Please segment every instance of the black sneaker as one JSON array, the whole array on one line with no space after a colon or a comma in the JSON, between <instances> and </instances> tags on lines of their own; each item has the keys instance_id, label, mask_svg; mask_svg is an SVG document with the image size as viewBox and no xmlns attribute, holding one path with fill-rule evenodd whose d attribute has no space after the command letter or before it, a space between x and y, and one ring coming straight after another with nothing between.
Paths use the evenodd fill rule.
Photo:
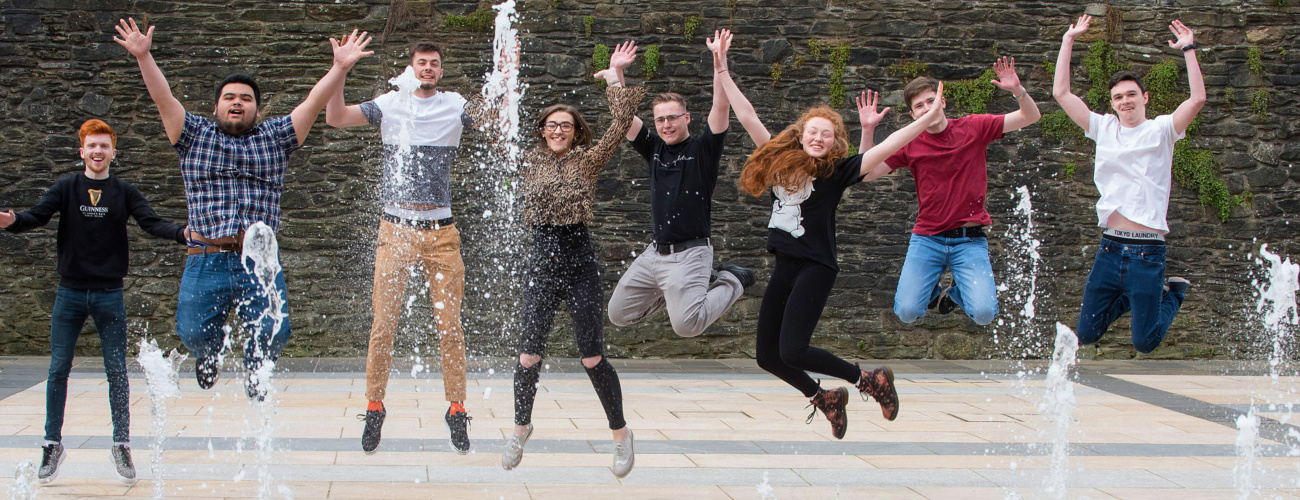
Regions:
<instances>
[{"instance_id":1,"label":"black sneaker","mask_svg":"<svg viewBox=\"0 0 1300 500\"><path fill-rule=\"evenodd\" d=\"M250 370L244 381L244 385L246 394L250 401L257 402L263 402L268 392L267 387L267 382L262 382L257 375L256 371Z\"/></svg>"},{"instance_id":2,"label":"black sneaker","mask_svg":"<svg viewBox=\"0 0 1300 500\"><path fill-rule=\"evenodd\" d=\"M61 443L55 443L46 445L42 447L43 452L41 464L38 473L38 481L43 484L51 482L57 477L60 465L65 458L64 448Z\"/></svg>"},{"instance_id":3,"label":"black sneaker","mask_svg":"<svg viewBox=\"0 0 1300 500\"><path fill-rule=\"evenodd\" d=\"M136 479L136 470L133 463L129 447L122 444L114 444L111 449L111 456L118 477L121 482L128 484L134 483Z\"/></svg>"},{"instance_id":4,"label":"black sneaker","mask_svg":"<svg viewBox=\"0 0 1300 500\"><path fill-rule=\"evenodd\" d=\"M449 407L445 417L445 420L450 432L450 437L449 441L455 452L459 454L467 454L470 448L470 441L468 435L468 429L469 423L472 418L468 416L466 412L455 412Z\"/></svg>"},{"instance_id":5,"label":"black sneaker","mask_svg":"<svg viewBox=\"0 0 1300 500\"><path fill-rule=\"evenodd\" d=\"M358 419L364 419L365 425L362 436L362 449L367 454L374 454L376 451L381 439L381 429L386 416L386 409L381 405L381 410L367 410L364 415L358 415Z\"/></svg>"},{"instance_id":6,"label":"black sneaker","mask_svg":"<svg viewBox=\"0 0 1300 500\"><path fill-rule=\"evenodd\" d=\"M723 264L719 266L718 271L728 272L735 276L741 283L743 288L747 288L754 284L756 279L755 272L751 269L742 267L732 264Z\"/></svg>"},{"instance_id":7,"label":"black sneaker","mask_svg":"<svg viewBox=\"0 0 1300 500\"><path fill-rule=\"evenodd\" d=\"M1184 278L1178 277L1172 277L1167 280L1164 290L1174 293L1186 294L1191 285L1190 281Z\"/></svg>"},{"instance_id":8,"label":"black sneaker","mask_svg":"<svg viewBox=\"0 0 1300 500\"><path fill-rule=\"evenodd\" d=\"M940 295L931 300L927 305L927 309L935 310L939 314L949 314L957 307L956 303L949 297L949 291L953 288L951 287L943 289Z\"/></svg>"},{"instance_id":9,"label":"black sneaker","mask_svg":"<svg viewBox=\"0 0 1300 500\"><path fill-rule=\"evenodd\" d=\"M210 389L219 378L220 366L220 361L218 356L211 356L209 357L201 357L197 359L195 367L196 378L198 384L201 389Z\"/></svg>"}]
</instances>

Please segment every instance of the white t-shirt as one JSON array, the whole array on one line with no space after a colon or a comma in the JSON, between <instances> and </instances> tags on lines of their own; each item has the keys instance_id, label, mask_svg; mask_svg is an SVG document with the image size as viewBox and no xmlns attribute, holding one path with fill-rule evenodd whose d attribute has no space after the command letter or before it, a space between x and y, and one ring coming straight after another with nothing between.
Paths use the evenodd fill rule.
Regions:
<instances>
[{"instance_id":1,"label":"white t-shirt","mask_svg":"<svg viewBox=\"0 0 1300 500\"><path fill-rule=\"evenodd\" d=\"M391 91L361 104L360 109L370 124L380 127L384 148L384 169L380 197L386 204L403 203L433 204L445 207L451 204L449 178L464 127L471 123L464 110L467 101L459 94L452 92L438 92L430 97L403 96L396 91Z\"/></svg>"},{"instance_id":2,"label":"white t-shirt","mask_svg":"<svg viewBox=\"0 0 1300 500\"><path fill-rule=\"evenodd\" d=\"M1096 205L1099 226L1104 226L1111 214L1117 211L1131 221L1165 233L1169 231L1166 219L1171 189L1171 178L1174 144L1186 135L1175 131L1172 115L1161 115L1131 128L1122 127L1116 115L1091 113L1086 136L1096 142L1094 181L1101 195Z\"/></svg>"}]
</instances>

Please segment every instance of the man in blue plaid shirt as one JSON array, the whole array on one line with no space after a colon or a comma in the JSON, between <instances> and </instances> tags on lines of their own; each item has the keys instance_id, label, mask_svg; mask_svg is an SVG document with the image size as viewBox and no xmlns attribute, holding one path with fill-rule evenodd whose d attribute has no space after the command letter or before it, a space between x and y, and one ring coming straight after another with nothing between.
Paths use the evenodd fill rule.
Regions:
<instances>
[{"instance_id":1,"label":"man in blue plaid shirt","mask_svg":"<svg viewBox=\"0 0 1300 500\"><path fill-rule=\"evenodd\" d=\"M255 81L249 75L233 74L217 85L213 120L188 113L174 95L150 51L154 26L142 33L133 20L119 20L117 41L137 59L146 86L159 111L168 139L179 154L189 213L189 250L176 311L178 335L196 357L196 377L201 388L208 389L217 381L222 352L228 341L224 327L231 309L236 307L246 329L253 332L245 346L246 391L250 399L262 400L266 393L258 375L266 360L275 361L291 336L283 271L276 273L275 282L282 308L278 315L268 311L272 299L261 293L256 277L245 270L241 257L243 232L258 221L278 232L280 226L280 202L289 154L300 148L330 96L343 84L347 72L361 57L372 53L364 50L370 39L365 33L346 35L341 42L330 38L334 56L333 67L312 89L306 99L288 115L257 122L261 96Z\"/></svg>"}]
</instances>

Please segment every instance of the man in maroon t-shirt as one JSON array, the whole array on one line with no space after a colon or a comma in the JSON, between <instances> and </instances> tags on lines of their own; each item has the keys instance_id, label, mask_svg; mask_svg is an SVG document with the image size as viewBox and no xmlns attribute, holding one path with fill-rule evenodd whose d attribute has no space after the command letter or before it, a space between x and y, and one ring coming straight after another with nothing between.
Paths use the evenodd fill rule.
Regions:
<instances>
[{"instance_id":1,"label":"man in maroon t-shirt","mask_svg":"<svg viewBox=\"0 0 1300 500\"><path fill-rule=\"evenodd\" d=\"M958 305L979 325L991 323L998 311L996 289L983 226L991 224L991 218L985 208L987 181L987 145L1007 133L1037 122L1041 115L1035 103L1021 84L1014 68L1014 59L1003 57L993 65L997 78L993 84L1012 93L1021 109L1004 115L978 114L939 122L871 171L863 180L872 180L897 169L908 167L915 180L919 209L895 297L895 313L903 322L910 323L925 315L931 307L945 314ZM938 81L928 77L918 77L905 87L904 98L914 119L923 116L934 103ZM877 113L864 94L858 101L861 123L863 128L860 151L871 148L875 127L885 113ZM942 290L938 284L945 269L953 272L954 286Z\"/></svg>"}]
</instances>

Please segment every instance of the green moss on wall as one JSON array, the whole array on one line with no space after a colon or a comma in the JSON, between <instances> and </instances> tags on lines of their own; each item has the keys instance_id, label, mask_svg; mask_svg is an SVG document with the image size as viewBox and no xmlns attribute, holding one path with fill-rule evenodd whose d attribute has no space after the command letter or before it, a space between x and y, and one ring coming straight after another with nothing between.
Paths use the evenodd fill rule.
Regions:
<instances>
[{"instance_id":1,"label":"green moss on wall","mask_svg":"<svg viewBox=\"0 0 1300 500\"><path fill-rule=\"evenodd\" d=\"M593 74L602 70L609 68L610 59L612 54L611 50L608 46L601 44L596 44L593 48L591 67L591 71ZM603 79L596 79L598 87L604 88L606 84Z\"/></svg>"},{"instance_id":2,"label":"green moss on wall","mask_svg":"<svg viewBox=\"0 0 1300 500\"><path fill-rule=\"evenodd\" d=\"M830 81L830 100L831 106L837 108L844 105L846 96L846 90L843 81L850 52L850 47L846 44L842 44L835 47L830 54L830 61L832 64L832 71Z\"/></svg>"},{"instance_id":3,"label":"green moss on wall","mask_svg":"<svg viewBox=\"0 0 1300 500\"><path fill-rule=\"evenodd\" d=\"M644 56L643 63L644 78L648 80L652 78L656 75L660 65L660 45L649 45L646 49Z\"/></svg>"},{"instance_id":4,"label":"green moss on wall","mask_svg":"<svg viewBox=\"0 0 1300 500\"><path fill-rule=\"evenodd\" d=\"M1108 107L1109 97L1109 79L1117 71L1127 69L1128 65L1119 61L1111 44L1104 40L1091 44L1089 54L1084 60L1084 65L1087 71L1087 76L1090 86L1085 99L1092 109L1099 112L1105 112Z\"/></svg>"},{"instance_id":5,"label":"green moss on wall","mask_svg":"<svg viewBox=\"0 0 1300 500\"><path fill-rule=\"evenodd\" d=\"M464 16L451 14L447 15L443 18L443 26L451 30L481 33L485 33L494 26L495 16L491 9L481 8L468 15Z\"/></svg>"},{"instance_id":6,"label":"green moss on wall","mask_svg":"<svg viewBox=\"0 0 1300 500\"><path fill-rule=\"evenodd\" d=\"M944 96L950 109L962 114L971 114L986 113L988 104L992 99L995 88L991 81L997 77L993 69L988 69L979 77L974 79L949 81L944 83Z\"/></svg>"}]
</instances>

